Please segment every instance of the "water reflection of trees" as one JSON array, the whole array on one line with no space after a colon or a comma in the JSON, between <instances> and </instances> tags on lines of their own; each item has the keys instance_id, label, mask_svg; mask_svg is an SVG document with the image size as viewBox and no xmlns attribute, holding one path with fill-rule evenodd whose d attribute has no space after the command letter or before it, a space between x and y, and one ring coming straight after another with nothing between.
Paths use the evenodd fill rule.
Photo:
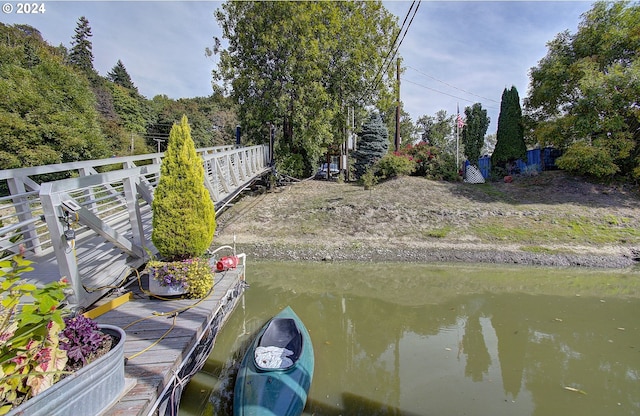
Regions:
<instances>
[{"instance_id":1,"label":"water reflection of trees","mask_svg":"<svg viewBox=\"0 0 640 416\"><path fill-rule=\"evenodd\" d=\"M492 369L500 374L504 399L517 400L527 392L534 404L533 415L594 413L594 409L605 409L609 415L640 413L640 397L635 393L639 378L638 355L640 341L637 326L618 330L638 314L638 300L584 298L580 297L498 293L437 296L433 293L421 294L432 290L424 279L393 278L374 276L358 277L355 270L347 276L299 279L283 274L278 278L267 279L280 305L295 303L300 315L312 320L309 324L316 352L316 370L323 378L332 380L332 389L318 385L312 386L317 397L334 394L337 385L342 393L361 398L362 410L380 409L371 414L401 414L401 390L400 345L407 334L417 334L425 344L436 340L446 328L460 327L460 374L475 383L486 382ZM585 390L589 395L566 391L565 386ZM342 397L329 397L336 404L344 401ZM447 287L441 282L438 294L446 292ZM377 398L375 406L363 398ZM428 363L430 356L417 357ZM357 406L358 400L350 400L351 406Z\"/></svg>"},{"instance_id":2,"label":"water reflection of trees","mask_svg":"<svg viewBox=\"0 0 640 416\"><path fill-rule=\"evenodd\" d=\"M377 401L387 404L374 414L403 414L400 409L400 342L407 332L429 338L438 336L443 329L464 323L460 346L464 359L464 376L475 382L485 381L491 365L499 365L505 398L516 400L524 387L529 391L535 404L534 414L542 415L593 410L593 406L622 403L636 411L640 409L632 384L637 384L638 370L633 361L624 359L616 353L615 341L609 343L608 336L625 335L608 316L624 316L632 313L633 306L623 301L603 304L597 300L507 294L503 295L477 295L464 297L443 305L406 306L371 298L349 297L321 301L323 321L335 323L315 331L314 338L332 339L330 345L343 345L344 351L327 355L332 362L323 368L324 355L317 354L317 368L344 369L333 374L337 382L356 397L370 396L373 389ZM497 341L497 363L493 363L486 340L487 330L492 330ZM599 399L580 400L579 393L567 394L564 385L592 391ZM481 320L491 324L482 326Z\"/></svg>"}]
</instances>

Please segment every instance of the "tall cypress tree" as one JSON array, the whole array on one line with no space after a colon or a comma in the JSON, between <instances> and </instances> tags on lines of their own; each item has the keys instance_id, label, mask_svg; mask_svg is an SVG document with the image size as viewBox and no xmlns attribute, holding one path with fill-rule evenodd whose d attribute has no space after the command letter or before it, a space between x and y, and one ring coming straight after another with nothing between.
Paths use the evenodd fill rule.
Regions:
<instances>
[{"instance_id":1,"label":"tall cypress tree","mask_svg":"<svg viewBox=\"0 0 640 416\"><path fill-rule=\"evenodd\" d=\"M511 163L518 159L524 159L526 156L526 145L524 141L524 130L522 122L522 114L518 92L514 85L508 90L505 88L502 95L500 112L498 120L497 135L497 140L494 152L491 157L491 163L493 168L507 169L507 163Z\"/></svg>"},{"instance_id":2,"label":"tall cypress tree","mask_svg":"<svg viewBox=\"0 0 640 416\"><path fill-rule=\"evenodd\" d=\"M360 177L366 172L367 168L387 154L389 146L388 131L379 114L376 112L371 114L369 121L364 124L359 135L358 148L353 154L355 161L354 165L356 176Z\"/></svg>"},{"instance_id":3,"label":"tall cypress tree","mask_svg":"<svg viewBox=\"0 0 640 416\"><path fill-rule=\"evenodd\" d=\"M165 155L162 161L159 182L154 192L154 199L152 204L153 218L152 242L161 256L168 260L181 260L201 256L211 245L216 227L214 205L204 184L204 170L202 159L197 155L191 135L187 117L183 116L180 123L172 126Z\"/></svg>"},{"instance_id":4,"label":"tall cypress tree","mask_svg":"<svg viewBox=\"0 0 640 416\"><path fill-rule=\"evenodd\" d=\"M77 26L75 30L75 34L72 41L72 47L69 53L69 62L87 74L91 74L95 73L93 62L92 43L90 39L92 35L88 20L83 16L78 19Z\"/></svg>"}]
</instances>

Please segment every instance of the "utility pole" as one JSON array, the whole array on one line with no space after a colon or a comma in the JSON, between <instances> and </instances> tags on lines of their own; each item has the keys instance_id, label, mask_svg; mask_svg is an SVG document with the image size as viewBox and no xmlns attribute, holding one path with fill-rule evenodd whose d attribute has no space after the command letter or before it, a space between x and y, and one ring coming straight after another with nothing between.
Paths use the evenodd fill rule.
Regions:
<instances>
[{"instance_id":1,"label":"utility pole","mask_svg":"<svg viewBox=\"0 0 640 416\"><path fill-rule=\"evenodd\" d=\"M395 151L398 152L400 145L400 58L397 58L397 97L396 118L395 141L394 140L395 146Z\"/></svg>"}]
</instances>

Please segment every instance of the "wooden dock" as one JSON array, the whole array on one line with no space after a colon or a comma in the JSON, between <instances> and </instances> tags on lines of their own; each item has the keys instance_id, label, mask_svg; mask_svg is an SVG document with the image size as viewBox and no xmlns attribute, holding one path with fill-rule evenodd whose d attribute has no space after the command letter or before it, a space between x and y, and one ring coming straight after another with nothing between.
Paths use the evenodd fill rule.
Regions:
<instances>
[{"instance_id":1,"label":"wooden dock","mask_svg":"<svg viewBox=\"0 0 640 416\"><path fill-rule=\"evenodd\" d=\"M148 288L146 274L128 286L124 292L116 293L96 304L111 310L95 318L98 323L118 326L126 331L125 352L125 367L126 387L120 400L102 416L165 415L177 414L177 408L183 388L192 375L200 369L210 352L218 331L234 309L245 288L244 274L246 265L242 265L237 269L215 274L214 291L204 300L192 299L158 300L150 296L141 288ZM108 307L124 299L129 299L117 307Z\"/></svg>"}]
</instances>

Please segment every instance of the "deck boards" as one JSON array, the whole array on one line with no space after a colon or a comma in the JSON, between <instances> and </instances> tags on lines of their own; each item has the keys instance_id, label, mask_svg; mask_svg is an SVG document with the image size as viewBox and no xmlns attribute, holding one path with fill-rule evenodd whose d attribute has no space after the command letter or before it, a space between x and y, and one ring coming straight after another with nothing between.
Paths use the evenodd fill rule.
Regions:
<instances>
[{"instance_id":1,"label":"deck boards","mask_svg":"<svg viewBox=\"0 0 640 416\"><path fill-rule=\"evenodd\" d=\"M157 300L142 291L137 282L128 288L134 293L133 299L94 319L99 323L114 325L124 329L126 333L125 348L125 377L136 382L118 402L102 416L142 416L158 414L158 408L163 408L162 397L164 391L170 387L176 375L216 315L226 313L227 316L235 307L238 297L233 295L243 286L244 274L244 267L238 269L216 274L213 293L203 301L192 299ZM140 280L143 288L148 288L145 274ZM234 303L229 309L229 302ZM110 300L106 298L101 303Z\"/></svg>"}]
</instances>

